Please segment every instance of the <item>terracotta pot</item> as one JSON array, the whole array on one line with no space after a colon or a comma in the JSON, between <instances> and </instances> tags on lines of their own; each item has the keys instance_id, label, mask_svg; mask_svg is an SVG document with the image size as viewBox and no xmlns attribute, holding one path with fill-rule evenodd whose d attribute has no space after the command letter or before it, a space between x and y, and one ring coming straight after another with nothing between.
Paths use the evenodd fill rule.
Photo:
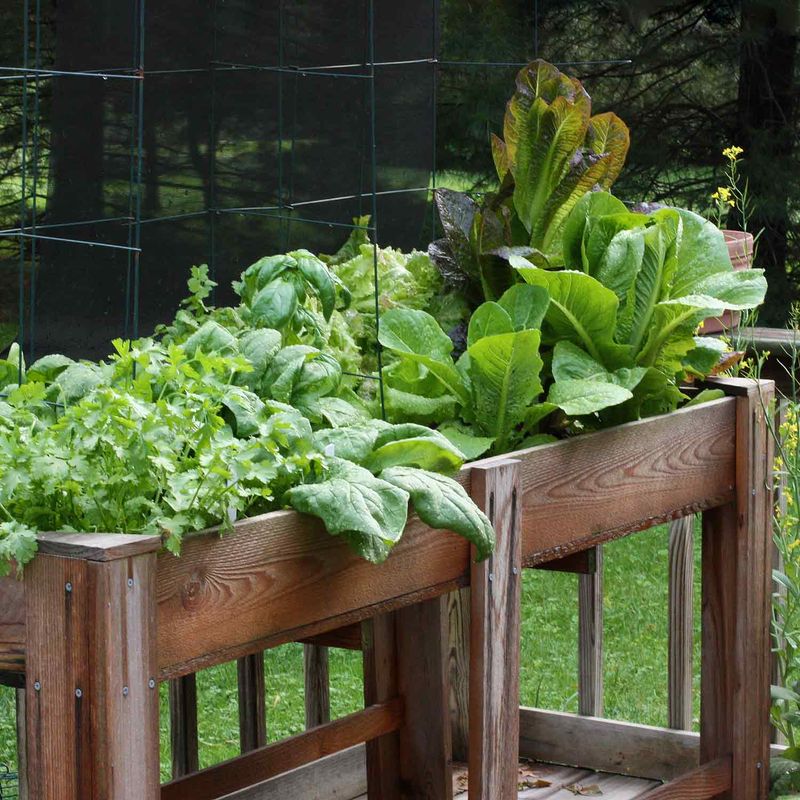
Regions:
<instances>
[{"instance_id":1,"label":"terracotta pot","mask_svg":"<svg viewBox=\"0 0 800 800\"><path fill-rule=\"evenodd\" d=\"M734 230L723 230L723 232L728 249L729 256L734 270L750 269L753 264L754 238L752 234ZM702 333L720 333L726 330L737 327L740 321L741 314L737 311L733 312L727 311L719 318L710 318L705 321L702 328Z\"/></svg>"}]
</instances>

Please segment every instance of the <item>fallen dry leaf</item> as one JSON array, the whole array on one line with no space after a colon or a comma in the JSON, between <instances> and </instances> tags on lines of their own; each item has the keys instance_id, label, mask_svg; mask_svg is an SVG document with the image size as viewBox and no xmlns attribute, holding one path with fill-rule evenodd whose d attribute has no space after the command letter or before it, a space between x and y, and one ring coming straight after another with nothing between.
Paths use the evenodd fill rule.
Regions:
<instances>
[{"instance_id":1,"label":"fallen dry leaf","mask_svg":"<svg viewBox=\"0 0 800 800\"><path fill-rule=\"evenodd\" d=\"M569 791L574 795L579 796L601 796L603 793L598 784L583 785L575 783L575 784L565 785L563 788Z\"/></svg>"}]
</instances>

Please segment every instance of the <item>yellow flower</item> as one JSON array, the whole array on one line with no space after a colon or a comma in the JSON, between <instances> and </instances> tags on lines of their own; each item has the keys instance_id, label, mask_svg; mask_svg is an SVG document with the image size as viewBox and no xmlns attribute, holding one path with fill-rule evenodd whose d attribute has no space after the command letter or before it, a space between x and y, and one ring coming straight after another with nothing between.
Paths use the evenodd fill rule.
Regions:
<instances>
[{"instance_id":1,"label":"yellow flower","mask_svg":"<svg viewBox=\"0 0 800 800\"><path fill-rule=\"evenodd\" d=\"M738 156L744 152L743 148L736 146L731 146L726 148L722 152L722 154L731 161L737 160Z\"/></svg>"},{"instance_id":2,"label":"yellow flower","mask_svg":"<svg viewBox=\"0 0 800 800\"><path fill-rule=\"evenodd\" d=\"M712 195L712 199L718 200L724 203L730 203L732 191L730 187L718 187L716 192Z\"/></svg>"}]
</instances>

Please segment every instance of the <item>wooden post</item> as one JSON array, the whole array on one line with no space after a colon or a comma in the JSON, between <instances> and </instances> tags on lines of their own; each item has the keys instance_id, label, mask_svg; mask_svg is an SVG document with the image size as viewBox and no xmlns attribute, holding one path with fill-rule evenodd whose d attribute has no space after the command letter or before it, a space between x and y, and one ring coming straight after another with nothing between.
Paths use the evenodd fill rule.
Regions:
<instances>
[{"instance_id":1,"label":"wooden post","mask_svg":"<svg viewBox=\"0 0 800 800\"><path fill-rule=\"evenodd\" d=\"M467 761L469 748L469 667L470 591L469 586L452 592L448 596L447 608L449 631L449 700L453 757L456 761Z\"/></svg>"},{"instance_id":2,"label":"wooden post","mask_svg":"<svg viewBox=\"0 0 800 800\"><path fill-rule=\"evenodd\" d=\"M400 730L366 744L368 791L369 800L451 800L453 795L451 743L448 702L446 597L437 597L376 618L364 625L365 700L368 705L401 696L404 704L404 723Z\"/></svg>"},{"instance_id":3,"label":"wooden post","mask_svg":"<svg viewBox=\"0 0 800 800\"><path fill-rule=\"evenodd\" d=\"M16 705L17 762L18 782L18 800L29 800L27 773L26 732L25 689L15 689Z\"/></svg>"},{"instance_id":4,"label":"wooden post","mask_svg":"<svg viewBox=\"0 0 800 800\"><path fill-rule=\"evenodd\" d=\"M172 767L171 773L174 780L199 770L196 675L191 674L169 681L170 732Z\"/></svg>"},{"instance_id":5,"label":"wooden post","mask_svg":"<svg viewBox=\"0 0 800 800\"><path fill-rule=\"evenodd\" d=\"M304 644L303 649L304 656L305 696L305 718L306 730L315 727L330 721L330 696L328 647L311 644Z\"/></svg>"},{"instance_id":6,"label":"wooden post","mask_svg":"<svg viewBox=\"0 0 800 800\"><path fill-rule=\"evenodd\" d=\"M602 716L603 710L603 547L595 547L594 568L592 572L578 575L579 633L578 653L579 659L578 679L579 697L579 714L587 716Z\"/></svg>"},{"instance_id":7,"label":"wooden post","mask_svg":"<svg viewBox=\"0 0 800 800\"><path fill-rule=\"evenodd\" d=\"M487 560L472 563L471 578L469 697L469 795L472 800L492 800L516 797L518 781L521 562L521 536L519 490L520 483L519 462L504 459L486 467L476 466L471 471L471 495L492 521L496 536L496 550Z\"/></svg>"},{"instance_id":8,"label":"wooden post","mask_svg":"<svg viewBox=\"0 0 800 800\"><path fill-rule=\"evenodd\" d=\"M766 800L769 781L770 637L772 492L771 487L773 449L765 418L775 391L772 381L755 382L727 380L719 384L737 398L736 439L736 501L704 514L703 557L703 641L700 764L730 757L732 764L732 790L723 796L729 800Z\"/></svg>"},{"instance_id":9,"label":"wooden post","mask_svg":"<svg viewBox=\"0 0 800 800\"><path fill-rule=\"evenodd\" d=\"M156 552L160 547L160 537L113 535L44 535L39 538L39 554L25 569L27 645L26 718L29 793L36 800L157 800L160 796L155 584Z\"/></svg>"},{"instance_id":10,"label":"wooden post","mask_svg":"<svg viewBox=\"0 0 800 800\"><path fill-rule=\"evenodd\" d=\"M668 726L675 729L692 730L693 618L694 545L694 515L674 520L669 526L669 618L668 663Z\"/></svg>"},{"instance_id":11,"label":"wooden post","mask_svg":"<svg viewBox=\"0 0 800 800\"><path fill-rule=\"evenodd\" d=\"M248 655L237 660L238 700L240 739L240 752L246 753L263 746L267 744L264 663L264 656L262 652Z\"/></svg>"}]
</instances>

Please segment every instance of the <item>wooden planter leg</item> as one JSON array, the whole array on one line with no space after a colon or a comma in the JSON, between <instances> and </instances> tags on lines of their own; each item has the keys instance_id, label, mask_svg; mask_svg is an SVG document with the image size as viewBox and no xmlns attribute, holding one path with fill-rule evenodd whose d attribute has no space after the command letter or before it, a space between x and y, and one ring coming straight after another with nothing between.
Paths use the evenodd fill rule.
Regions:
<instances>
[{"instance_id":1,"label":"wooden planter leg","mask_svg":"<svg viewBox=\"0 0 800 800\"><path fill-rule=\"evenodd\" d=\"M578 664L579 714L586 716L602 716L603 708L603 546L597 546L594 550L593 571L578 574L579 637L578 650Z\"/></svg>"},{"instance_id":2,"label":"wooden planter leg","mask_svg":"<svg viewBox=\"0 0 800 800\"><path fill-rule=\"evenodd\" d=\"M25 570L27 644L26 687L28 779L30 800L156 800L160 797L155 574L160 537L99 536L83 537L79 546L51 539L40 541L40 553Z\"/></svg>"},{"instance_id":3,"label":"wooden planter leg","mask_svg":"<svg viewBox=\"0 0 800 800\"><path fill-rule=\"evenodd\" d=\"M240 751L244 754L267 744L266 722L266 711L264 665L264 653L260 652L237 659L238 702L240 737Z\"/></svg>"},{"instance_id":4,"label":"wooden planter leg","mask_svg":"<svg viewBox=\"0 0 800 800\"><path fill-rule=\"evenodd\" d=\"M304 666L305 718L306 729L310 729L326 723L330 721L330 691L328 647L314 644L303 644Z\"/></svg>"},{"instance_id":5,"label":"wooden planter leg","mask_svg":"<svg viewBox=\"0 0 800 800\"><path fill-rule=\"evenodd\" d=\"M169 681L170 732L172 764L172 778L176 779L195 772L199 769L197 699L196 677L194 673Z\"/></svg>"},{"instance_id":6,"label":"wooden planter leg","mask_svg":"<svg viewBox=\"0 0 800 800\"><path fill-rule=\"evenodd\" d=\"M449 633L449 699L453 758L457 761L467 761L469 740L469 661L470 607L471 602L469 586L449 593L447 600L447 609Z\"/></svg>"},{"instance_id":7,"label":"wooden planter leg","mask_svg":"<svg viewBox=\"0 0 800 800\"><path fill-rule=\"evenodd\" d=\"M495 551L491 557L480 563L473 561L471 572L471 603L469 681L469 800L510 800L517 797L519 742L519 707L521 548L519 493L519 462L507 460L485 467L474 467L471 474L473 498L492 520L497 540Z\"/></svg>"},{"instance_id":8,"label":"wooden planter leg","mask_svg":"<svg viewBox=\"0 0 800 800\"><path fill-rule=\"evenodd\" d=\"M701 703L701 764L725 757L731 760L732 788L725 800L766 800L769 780L770 637L771 543L772 502L771 493L773 446L765 420L774 389L770 380L754 384L725 381L726 387L737 395L736 454L736 501L703 514L703 643Z\"/></svg>"},{"instance_id":9,"label":"wooden planter leg","mask_svg":"<svg viewBox=\"0 0 800 800\"><path fill-rule=\"evenodd\" d=\"M448 702L446 597L437 597L376 618L364 625L365 701L370 704L401 695L404 703L404 724L399 731L367 743L368 797L373 800L451 800L453 794L451 744Z\"/></svg>"},{"instance_id":10,"label":"wooden planter leg","mask_svg":"<svg viewBox=\"0 0 800 800\"><path fill-rule=\"evenodd\" d=\"M694 516L690 515L673 521L669 528L669 628L668 661L668 726L675 729L692 730L693 644L694 533Z\"/></svg>"}]
</instances>

